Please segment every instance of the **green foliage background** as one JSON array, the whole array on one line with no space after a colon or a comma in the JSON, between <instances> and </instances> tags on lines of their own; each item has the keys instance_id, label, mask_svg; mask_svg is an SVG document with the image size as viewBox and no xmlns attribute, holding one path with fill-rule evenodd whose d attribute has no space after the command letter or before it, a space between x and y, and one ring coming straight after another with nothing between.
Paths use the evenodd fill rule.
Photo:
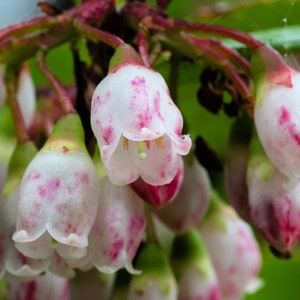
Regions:
<instances>
[{"instance_id":1,"label":"green foliage background","mask_svg":"<svg viewBox=\"0 0 300 300\"><path fill-rule=\"evenodd\" d=\"M299 66L295 56L300 48L300 1L274 0L241 0L237 1L231 0L224 1L198 0L173 0L168 10L170 16L200 22L222 25L247 32L264 41L271 44L292 61L295 68ZM182 64L180 68L178 88L178 103L188 124L190 133L194 137L200 134L207 140L215 151L223 158L225 150L230 127L232 121L223 114L213 115L197 105L196 92L199 85L198 79L201 68L200 64L192 64L187 62ZM256 294L247 296L246 299L253 300L261 300L266 299L279 300L284 299L293 300L300 299L300 250L296 249L293 258L289 260L281 260L271 255L266 244L262 243L263 266L260 276L264 281L264 287ZM63 45L50 53L47 59L50 67L65 84L73 82L72 59L67 45ZM34 59L30 62L36 83L41 85L47 82L36 69ZM169 70L166 64L162 63L156 67L168 80ZM229 41L224 41L237 49L243 46Z\"/></svg>"}]
</instances>

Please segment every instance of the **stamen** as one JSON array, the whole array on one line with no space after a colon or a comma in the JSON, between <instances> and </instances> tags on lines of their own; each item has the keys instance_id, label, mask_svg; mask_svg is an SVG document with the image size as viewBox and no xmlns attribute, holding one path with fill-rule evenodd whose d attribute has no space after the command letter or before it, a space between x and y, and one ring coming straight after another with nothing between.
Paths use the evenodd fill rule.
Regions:
<instances>
[{"instance_id":1,"label":"stamen","mask_svg":"<svg viewBox=\"0 0 300 300\"><path fill-rule=\"evenodd\" d=\"M123 148L124 150L128 150L129 147L129 143L127 138L123 137Z\"/></svg>"},{"instance_id":2,"label":"stamen","mask_svg":"<svg viewBox=\"0 0 300 300\"><path fill-rule=\"evenodd\" d=\"M144 148L144 144L143 141L138 141L137 143L137 147L139 159L143 160L144 159L148 156L147 155Z\"/></svg>"},{"instance_id":3,"label":"stamen","mask_svg":"<svg viewBox=\"0 0 300 300\"><path fill-rule=\"evenodd\" d=\"M148 150L149 148L150 150L150 140L146 140L144 141Z\"/></svg>"},{"instance_id":4,"label":"stamen","mask_svg":"<svg viewBox=\"0 0 300 300\"><path fill-rule=\"evenodd\" d=\"M158 148L162 148L163 146L163 137L160 137L154 140L154 141L156 145Z\"/></svg>"}]
</instances>

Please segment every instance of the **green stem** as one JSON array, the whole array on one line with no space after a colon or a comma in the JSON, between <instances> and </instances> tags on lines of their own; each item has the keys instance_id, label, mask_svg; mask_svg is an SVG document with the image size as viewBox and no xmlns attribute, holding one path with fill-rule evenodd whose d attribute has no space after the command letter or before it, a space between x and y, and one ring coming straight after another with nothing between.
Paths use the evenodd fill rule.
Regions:
<instances>
[{"instance_id":1,"label":"green stem","mask_svg":"<svg viewBox=\"0 0 300 300\"><path fill-rule=\"evenodd\" d=\"M37 60L38 66L51 85L53 89L54 89L58 97L60 105L66 115L67 114L76 113L76 111L69 96L66 91L64 87L59 81L57 78L47 66L45 60L44 54L40 52L38 55Z\"/></svg>"},{"instance_id":2,"label":"green stem","mask_svg":"<svg viewBox=\"0 0 300 300\"><path fill-rule=\"evenodd\" d=\"M146 204L145 204L146 222L146 239L148 243L157 243L157 238L154 223L152 218L152 214L150 205Z\"/></svg>"}]
</instances>

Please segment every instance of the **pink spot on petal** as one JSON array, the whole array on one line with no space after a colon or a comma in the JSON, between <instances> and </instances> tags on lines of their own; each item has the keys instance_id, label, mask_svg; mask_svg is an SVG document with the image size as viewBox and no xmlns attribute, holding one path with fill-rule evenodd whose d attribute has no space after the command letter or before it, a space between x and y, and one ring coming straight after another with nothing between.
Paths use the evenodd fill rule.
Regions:
<instances>
[{"instance_id":1,"label":"pink spot on petal","mask_svg":"<svg viewBox=\"0 0 300 300\"><path fill-rule=\"evenodd\" d=\"M280 115L278 121L279 125L281 125L285 123L290 121L290 114L288 110L283 106L281 108Z\"/></svg>"},{"instance_id":2,"label":"pink spot on petal","mask_svg":"<svg viewBox=\"0 0 300 300\"><path fill-rule=\"evenodd\" d=\"M118 240L117 240L112 244L112 248L110 252L110 258L113 260L117 259L120 253L124 246L124 240L120 239Z\"/></svg>"}]
</instances>

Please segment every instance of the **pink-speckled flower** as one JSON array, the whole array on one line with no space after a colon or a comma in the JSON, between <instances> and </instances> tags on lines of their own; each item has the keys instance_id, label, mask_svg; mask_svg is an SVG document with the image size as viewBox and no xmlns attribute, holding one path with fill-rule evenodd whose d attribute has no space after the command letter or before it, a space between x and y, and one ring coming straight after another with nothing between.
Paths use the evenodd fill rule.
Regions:
<instances>
[{"instance_id":1,"label":"pink-speckled flower","mask_svg":"<svg viewBox=\"0 0 300 300\"><path fill-rule=\"evenodd\" d=\"M60 255L66 258L77 258L85 255L88 244L88 236L96 217L99 188L99 181L96 169L81 140L73 137L75 133L82 135L81 121L77 115L69 115L60 120L57 124L51 136L45 145L38 153L28 166L23 177L20 189L20 198L19 211L16 230L13 237L19 250L31 258L42 258L49 257L55 248ZM59 137L63 131L65 135L68 127L70 136L66 138Z\"/></svg>"},{"instance_id":2,"label":"pink-speckled flower","mask_svg":"<svg viewBox=\"0 0 300 300\"><path fill-rule=\"evenodd\" d=\"M300 214L300 182L289 188L286 187L287 178L274 167L266 157L261 156L251 159L249 165L248 177L249 197L250 211L252 224L257 228L266 239L270 245L283 254L292 248L296 244L300 238L300 224L299 220Z\"/></svg>"},{"instance_id":3,"label":"pink-speckled flower","mask_svg":"<svg viewBox=\"0 0 300 300\"><path fill-rule=\"evenodd\" d=\"M97 139L101 154L101 157L110 179L114 184L123 185L133 182L140 176L146 182L152 185L162 185L170 182L177 173L179 162L179 155L184 155L188 153L191 147L191 140L189 136L181 135L183 123L182 115L170 97L168 88L162 76L157 72L142 65L134 63L124 63L113 68L110 72L99 84L94 92L91 111L91 123L93 131Z\"/></svg>"},{"instance_id":4,"label":"pink-speckled flower","mask_svg":"<svg viewBox=\"0 0 300 300\"><path fill-rule=\"evenodd\" d=\"M220 201L215 198L212 204L211 210L203 222L200 227L200 232L207 247L221 288L222 295L222 299L231 300L238 300L242 299L245 292L253 292L261 286L261 281L257 278L261 265L261 257L258 245L249 225L238 217L231 207Z\"/></svg>"},{"instance_id":5,"label":"pink-speckled flower","mask_svg":"<svg viewBox=\"0 0 300 300\"><path fill-rule=\"evenodd\" d=\"M194 227L206 213L210 200L210 193L211 189L210 182L207 172L195 159L193 162L189 162L184 165L184 179L181 188L173 201L163 208L154 210L155 212L162 221L176 232L184 232Z\"/></svg>"},{"instance_id":6,"label":"pink-speckled flower","mask_svg":"<svg viewBox=\"0 0 300 300\"><path fill-rule=\"evenodd\" d=\"M108 273L112 273L122 268L126 268L131 273L137 273L138 271L133 269L132 265L132 261L141 242L144 236L145 222L144 203L129 186L115 186L105 177L101 182L101 193L98 205L98 215L89 238L90 242L88 251L91 261L101 272Z\"/></svg>"},{"instance_id":7,"label":"pink-speckled flower","mask_svg":"<svg viewBox=\"0 0 300 300\"><path fill-rule=\"evenodd\" d=\"M10 278L16 277L30 277L35 276L45 271L48 267L49 263L47 260L33 259L26 257L15 248L14 241L12 240L12 236L16 228L16 224L18 213L18 209L20 194L20 183L24 172L31 159L33 158L37 151L33 143L28 142L20 145L17 145L11 158L9 165L6 184L3 189L2 194L0 194L0 277L7 276Z\"/></svg>"},{"instance_id":8,"label":"pink-speckled flower","mask_svg":"<svg viewBox=\"0 0 300 300\"><path fill-rule=\"evenodd\" d=\"M300 178L300 108L299 104L300 90L300 73L287 65L276 51L266 46L262 46L257 49L254 61L254 67L259 66L264 69L262 74L258 72L257 85L257 99L254 112L254 118L258 134L261 142L268 156L274 165L284 174L288 177L295 178Z\"/></svg>"},{"instance_id":9,"label":"pink-speckled flower","mask_svg":"<svg viewBox=\"0 0 300 300\"><path fill-rule=\"evenodd\" d=\"M7 291L8 299L23 300L35 299L48 300L68 300L70 295L70 289L68 280L64 278L55 275L49 272L46 273L46 274L38 276L38 277L32 280L26 281L9 281Z\"/></svg>"}]
</instances>

